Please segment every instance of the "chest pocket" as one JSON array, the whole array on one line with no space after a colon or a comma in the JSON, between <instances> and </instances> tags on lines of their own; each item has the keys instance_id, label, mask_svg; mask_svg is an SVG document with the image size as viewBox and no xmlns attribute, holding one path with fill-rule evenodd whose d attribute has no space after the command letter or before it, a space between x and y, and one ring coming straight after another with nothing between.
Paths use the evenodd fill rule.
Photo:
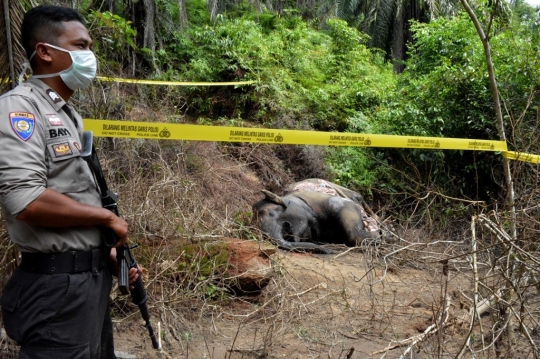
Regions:
<instances>
[{"instance_id":1,"label":"chest pocket","mask_svg":"<svg viewBox=\"0 0 540 359\"><path fill-rule=\"evenodd\" d=\"M88 175L88 166L84 160L80 157L80 151L81 147L77 137L72 136L68 129L64 128L55 128L49 130L49 137L47 141L48 172L47 187L51 188L61 193L74 193L84 191L90 186L92 177Z\"/></svg>"}]
</instances>

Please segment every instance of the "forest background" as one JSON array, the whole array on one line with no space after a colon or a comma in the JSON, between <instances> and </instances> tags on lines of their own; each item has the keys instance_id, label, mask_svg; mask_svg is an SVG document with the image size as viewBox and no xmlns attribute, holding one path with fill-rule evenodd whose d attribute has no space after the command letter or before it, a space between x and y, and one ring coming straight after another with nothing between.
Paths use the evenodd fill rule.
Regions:
<instances>
[{"instance_id":1,"label":"forest background","mask_svg":"<svg viewBox=\"0 0 540 359\"><path fill-rule=\"evenodd\" d=\"M178 88L166 90L168 118L203 124L223 124L331 131L481 139L497 139L495 116L482 45L470 20L458 3L436 3L416 1L361 2L357 1L285 2L256 2L194 1L82 2L77 6L88 15L90 31L96 40L95 49L100 59L100 74L173 81L221 81L254 80L254 86ZM433 192L492 204L504 198L500 154L465 151L433 151L366 148L325 148L317 151L323 165L324 177L365 194L386 197L382 202L408 200L411 193ZM498 86L503 103L510 150L537 153L536 137L538 69L538 13L524 2L498 3L490 35ZM128 104L118 103L119 108L81 107L89 118L125 118ZM481 21L488 23L494 4L479 2L476 8ZM294 176L298 178L321 173L299 173ZM145 91L157 91L155 98L163 99L158 88ZM145 105L154 106L150 98Z\"/></svg>"},{"instance_id":2,"label":"forest background","mask_svg":"<svg viewBox=\"0 0 540 359\"><path fill-rule=\"evenodd\" d=\"M136 102L159 113L162 122L216 124L256 127L478 139L498 139L494 108L482 45L471 21L459 3L390 0L373 2L347 1L278 2L200 0L180 1L61 1L56 3L75 7L86 16L99 62L99 75L173 81L202 82L254 81L254 85L221 87L123 87L137 92L131 98L113 91L102 81L77 97L78 107L85 118L127 119ZM432 192L450 197L483 202L489 205L502 204L506 189L503 183L500 154L475 151L436 151L369 148L304 148L296 150L314 154L313 164L293 169L295 179L320 176L363 193L369 198L402 208L414 198ZM480 21L488 25L498 88L502 101L509 150L539 153L536 139L538 82L539 12L522 0L511 2L473 3ZM13 32L13 74L20 73L25 55L17 39L18 28L14 27ZM16 25L25 9L37 2L11 2L12 26ZM1 84L4 92L10 88L10 77L5 66ZM99 87L105 97L101 100L93 95ZM515 161L514 172L525 165ZM517 191L527 191L525 183Z\"/></svg>"},{"instance_id":3,"label":"forest background","mask_svg":"<svg viewBox=\"0 0 540 359\"><path fill-rule=\"evenodd\" d=\"M186 87L115 84L96 80L89 89L76 94L72 102L85 118L198 124L498 140L499 136L483 46L470 18L457 1L393 0L369 1L306 0L288 1L160 0L57 1L52 3L75 7L86 17L99 64L98 75L186 82L254 81L254 85ZM424 243L440 238L462 244L470 227L469 218L491 214L503 233L508 230L508 194L500 152L271 145L102 139L98 141L109 182L121 195L122 207L135 239L148 247L140 250L141 260L149 270L154 291L164 274L191 291L174 300L199 309L199 303L223 300L230 292L215 276L223 271L221 251L202 249L201 239L225 235L239 238L262 239L251 221L251 206L258 197L257 186L278 192L288 182L314 177L324 178L362 193L381 218L388 218L401 233L421 229ZM540 18L537 9L520 0L509 1L471 1L476 16L488 31L509 150L540 154L538 139L540 68ZM525 253L536 253L538 165L514 160L510 165L515 187L514 205L518 213L518 237L513 239ZM520 276L489 282L491 296L502 286L513 287L523 305L526 292L538 285L538 262L521 259ZM489 264L520 257L485 233L484 249L497 248L498 252L487 254ZM2 282L16 265L17 255L3 228ZM23 11L39 2L7 1L12 23L20 22ZM25 55L17 41L16 25L13 29L13 75L21 70ZM235 164L237 172L211 172L213 160ZM159 260L183 257L173 273L160 267ZM11 87L9 71L2 74L3 93ZM249 188L247 169L258 177ZM509 318L502 309L499 320L507 327ZM504 309L513 306L502 300Z\"/></svg>"}]
</instances>

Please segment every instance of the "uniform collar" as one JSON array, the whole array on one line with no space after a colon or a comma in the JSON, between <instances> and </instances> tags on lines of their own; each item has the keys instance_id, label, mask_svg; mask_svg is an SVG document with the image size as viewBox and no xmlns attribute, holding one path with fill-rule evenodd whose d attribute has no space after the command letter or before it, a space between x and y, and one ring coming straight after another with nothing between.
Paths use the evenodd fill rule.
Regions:
<instances>
[{"instance_id":1,"label":"uniform collar","mask_svg":"<svg viewBox=\"0 0 540 359\"><path fill-rule=\"evenodd\" d=\"M40 93L51 105L57 112L67 103L59 95L41 80L30 77L25 83L30 85Z\"/></svg>"}]
</instances>

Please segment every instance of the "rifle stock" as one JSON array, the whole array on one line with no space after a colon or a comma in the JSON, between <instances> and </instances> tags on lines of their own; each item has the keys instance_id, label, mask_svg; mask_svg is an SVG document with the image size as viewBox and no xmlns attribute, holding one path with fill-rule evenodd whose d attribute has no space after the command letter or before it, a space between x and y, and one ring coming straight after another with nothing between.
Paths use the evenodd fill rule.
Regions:
<instances>
[{"instance_id":1,"label":"rifle stock","mask_svg":"<svg viewBox=\"0 0 540 359\"><path fill-rule=\"evenodd\" d=\"M139 269L137 263L131 252L130 247L125 244L117 249L118 275L118 284L120 292L125 295L131 293L132 302L138 306L146 327L149 333L153 348L160 349L150 322L150 316L147 305L147 295L140 271L138 278L131 289L129 285L129 272L130 268L134 268ZM81 156L88 164L95 177L100 190L102 206L119 216L117 201L117 194L109 190L95 149L93 145L93 133L90 131L84 131L82 141ZM107 227L101 229L104 244L109 248L114 247L119 239L112 229Z\"/></svg>"}]
</instances>

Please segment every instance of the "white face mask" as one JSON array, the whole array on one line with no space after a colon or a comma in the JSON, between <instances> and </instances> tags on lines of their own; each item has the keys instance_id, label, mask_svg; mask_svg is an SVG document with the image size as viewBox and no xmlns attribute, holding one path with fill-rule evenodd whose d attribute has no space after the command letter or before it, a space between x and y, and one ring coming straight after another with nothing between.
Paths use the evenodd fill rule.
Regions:
<instances>
[{"instance_id":1,"label":"white face mask","mask_svg":"<svg viewBox=\"0 0 540 359\"><path fill-rule=\"evenodd\" d=\"M83 89L89 86L92 81L95 77L97 69L97 62L94 53L89 50L83 50L69 51L59 47L50 44L44 43L45 45L61 51L67 52L70 54L72 61L72 65L67 69L57 73L52 74L34 75L31 77L38 78L48 78L58 76L60 76L66 85L72 90ZM34 51L29 60L30 62L36 52Z\"/></svg>"}]
</instances>

